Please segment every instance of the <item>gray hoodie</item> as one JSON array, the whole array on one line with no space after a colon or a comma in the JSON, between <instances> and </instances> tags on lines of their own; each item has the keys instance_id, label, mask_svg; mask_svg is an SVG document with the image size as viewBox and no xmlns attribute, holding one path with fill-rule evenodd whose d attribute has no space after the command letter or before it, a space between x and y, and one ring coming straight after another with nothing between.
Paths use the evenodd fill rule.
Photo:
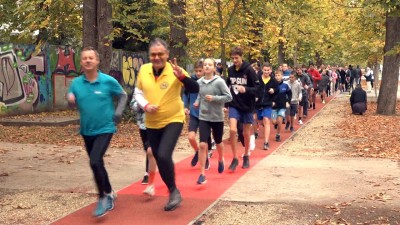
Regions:
<instances>
[{"instance_id":1,"label":"gray hoodie","mask_svg":"<svg viewBox=\"0 0 400 225\"><path fill-rule=\"evenodd\" d=\"M292 83L293 82L289 81L287 83L291 89L292 93L291 105L292 104L298 104L299 102L299 98L300 100L302 96L301 87L301 86L298 80L296 80Z\"/></svg>"},{"instance_id":2,"label":"gray hoodie","mask_svg":"<svg viewBox=\"0 0 400 225\"><path fill-rule=\"evenodd\" d=\"M215 122L224 122L224 115L223 110L225 102L231 102L232 98L230 91L224 80L218 76L214 76L211 80L207 80L202 77L197 81L200 87L199 93L195 103L199 103L199 119L204 121ZM212 100L208 101L205 97L207 95L212 95Z\"/></svg>"}]
</instances>

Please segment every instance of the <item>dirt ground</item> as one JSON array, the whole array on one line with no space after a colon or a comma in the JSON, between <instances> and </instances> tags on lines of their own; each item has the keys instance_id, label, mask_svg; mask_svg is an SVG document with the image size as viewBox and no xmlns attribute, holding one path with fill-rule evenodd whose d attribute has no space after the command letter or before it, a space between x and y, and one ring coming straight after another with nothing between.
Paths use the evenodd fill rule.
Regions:
<instances>
[{"instance_id":1,"label":"dirt ground","mask_svg":"<svg viewBox=\"0 0 400 225\"><path fill-rule=\"evenodd\" d=\"M47 224L96 200L94 185L84 149L75 124L65 127L0 127L0 218L1 224ZM369 112L363 117L351 115L345 95L328 104L323 111L300 130L278 150L281 156L309 156L329 159L333 157L366 159L381 158L399 162L399 139L391 131L400 128L399 117L384 117L374 115L373 104L369 106ZM271 212L271 208L280 209L278 214L285 216L286 220L277 219L275 224L292 224L290 219L300 215L311 218L303 221L313 221L305 224L353 224L344 219L344 209L356 204L352 202L342 202L329 205L307 207L299 205L281 208L280 203L270 204L229 201L219 201L194 223L197 224L262 224L259 215L274 217L277 211ZM130 123L123 123L120 127L120 131L113 139L113 143L106 155L106 162L113 188L118 190L142 178L144 169L144 156L136 126ZM385 185L386 189L359 201L372 201L380 203L387 203L396 198L400 199L400 180L397 174L390 177L385 177L380 180L370 180L372 187ZM183 132L175 152L174 159L179 160L193 154ZM379 218L371 218L367 224L400 224L398 223L388 223L390 216ZM400 208L396 205L391 208L393 215L400 215ZM379 204L373 204L368 210L379 211ZM359 212L348 210L349 216L357 217ZM374 124L384 130L378 131L372 130ZM304 210L294 215L296 207ZM340 210L342 217L335 217ZM326 215L315 218L315 214Z\"/></svg>"}]
</instances>

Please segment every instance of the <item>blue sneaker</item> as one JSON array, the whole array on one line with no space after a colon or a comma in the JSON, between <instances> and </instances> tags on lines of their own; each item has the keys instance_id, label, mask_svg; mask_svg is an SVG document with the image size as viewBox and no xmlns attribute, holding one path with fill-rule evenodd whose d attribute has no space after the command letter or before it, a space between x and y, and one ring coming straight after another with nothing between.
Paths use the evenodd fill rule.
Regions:
<instances>
[{"instance_id":1,"label":"blue sneaker","mask_svg":"<svg viewBox=\"0 0 400 225\"><path fill-rule=\"evenodd\" d=\"M99 199L95 210L93 214L96 217L101 217L105 215L108 211L107 207L108 201L108 196L104 196L106 197L103 197Z\"/></svg>"},{"instance_id":2,"label":"blue sneaker","mask_svg":"<svg viewBox=\"0 0 400 225\"><path fill-rule=\"evenodd\" d=\"M205 175L200 174L200 175L197 182L199 184L205 184L207 181L206 177L205 176Z\"/></svg>"},{"instance_id":3,"label":"blue sneaker","mask_svg":"<svg viewBox=\"0 0 400 225\"><path fill-rule=\"evenodd\" d=\"M219 161L218 164L218 173L223 173L224 169L224 162L223 161Z\"/></svg>"},{"instance_id":4,"label":"blue sneaker","mask_svg":"<svg viewBox=\"0 0 400 225\"><path fill-rule=\"evenodd\" d=\"M116 195L114 191L110 192L112 193L106 195L107 200L106 209L106 210L110 211L110 210L114 209L115 201L117 196Z\"/></svg>"}]
</instances>

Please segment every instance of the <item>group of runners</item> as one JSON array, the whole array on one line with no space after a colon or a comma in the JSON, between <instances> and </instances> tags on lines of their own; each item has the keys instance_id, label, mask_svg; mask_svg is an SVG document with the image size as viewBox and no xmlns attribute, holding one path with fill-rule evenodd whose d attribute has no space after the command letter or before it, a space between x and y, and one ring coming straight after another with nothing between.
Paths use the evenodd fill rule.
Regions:
<instances>
[{"instance_id":1,"label":"group of runners","mask_svg":"<svg viewBox=\"0 0 400 225\"><path fill-rule=\"evenodd\" d=\"M190 166L199 165L198 185L207 183L206 170L210 168L209 157L209 150L213 149L213 142L218 153L218 172L223 173L225 169L223 134L224 130L225 112L229 119L229 131L232 155L228 170L235 171L241 159L243 169L248 169L250 165L251 137L258 138L258 130L263 129L263 150L269 150L271 128L276 130L275 141L280 141L284 123L287 132L294 131L294 123L302 124L310 109L315 109L316 93L320 91L322 104L326 101L325 96L330 80L328 70L322 69L321 74L311 63L308 68L297 66L292 70L285 64L274 72L271 64L253 65L243 60L243 50L239 47L234 47L230 53L233 65L229 67L226 80L218 74L222 72L214 59L208 58L195 63L195 74L191 76L183 69L177 65L176 59L169 60L169 47L164 40L157 38L149 43L149 63L142 65L136 79L135 88L130 107L136 111L137 120L146 154L146 174L142 182L147 185L143 193L150 196L155 196L154 179L157 168L163 181L169 190L169 199L164 207L164 211L172 211L181 204L182 197L175 181L175 171L172 156L176 144L183 128L187 115L189 115L188 134L189 143L195 151ZM98 191L99 199L93 215L99 217L113 209L116 196L112 189L104 164L103 157L116 130L116 125L120 120L127 101L127 94L115 79L98 71L99 59L98 52L92 48L84 48L81 53L81 63L83 75L72 81L67 97L69 104L77 106L81 119L80 133L83 137ZM118 106L114 108L113 100L115 96L119 97ZM242 143L245 151L239 152L238 140ZM200 137L196 137L198 131Z\"/></svg>"}]
</instances>

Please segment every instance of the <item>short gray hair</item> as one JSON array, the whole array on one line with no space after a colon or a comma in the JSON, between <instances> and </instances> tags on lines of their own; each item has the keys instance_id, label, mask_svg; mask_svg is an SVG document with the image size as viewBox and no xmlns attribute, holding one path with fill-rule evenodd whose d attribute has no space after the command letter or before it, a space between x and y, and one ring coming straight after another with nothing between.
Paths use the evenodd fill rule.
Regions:
<instances>
[{"instance_id":1,"label":"short gray hair","mask_svg":"<svg viewBox=\"0 0 400 225\"><path fill-rule=\"evenodd\" d=\"M156 38L152 40L149 45L149 49L153 47L154 46L158 45L162 45L167 51L169 51L169 47L167 43L167 42L160 38Z\"/></svg>"}]
</instances>

